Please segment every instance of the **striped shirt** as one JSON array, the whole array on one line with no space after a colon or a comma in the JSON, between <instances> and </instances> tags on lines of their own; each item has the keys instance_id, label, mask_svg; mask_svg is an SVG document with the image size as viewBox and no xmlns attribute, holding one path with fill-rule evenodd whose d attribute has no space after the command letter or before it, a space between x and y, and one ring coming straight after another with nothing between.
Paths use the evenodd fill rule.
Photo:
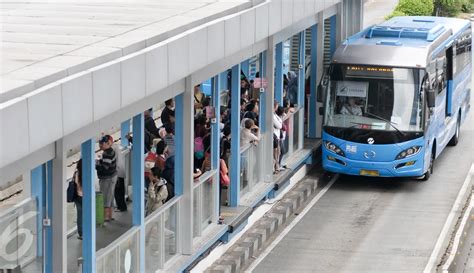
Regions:
<instances>
[{"instance_id":1,"label":"striped shirt","mask_svg":"<svg viewBox=\"0 0 474 273\"><path fill-rule=\"evenodd\" d=\"M117 159L116 154L113 148L105 149L102 155L102 159L98 160L96 166L97 174L99 179L103 179L110 178L116 175L117 175Z\"/></svg>"}]
</instances>

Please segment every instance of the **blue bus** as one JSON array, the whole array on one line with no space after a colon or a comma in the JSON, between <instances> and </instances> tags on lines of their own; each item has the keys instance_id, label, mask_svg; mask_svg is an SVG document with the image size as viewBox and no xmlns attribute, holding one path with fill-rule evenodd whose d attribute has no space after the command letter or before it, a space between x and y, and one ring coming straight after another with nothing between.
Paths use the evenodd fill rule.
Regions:
<instances>
[{"instance_id":1,"label":"blue bus","mask_svg":"<svg viewBox=\"0 0 474 273\"><path fill-rule=\"evenodd\" d=\"M322 153L323 168L328 172L365 176L398 177L417 177L427 181L433 172L434 161L447 145L457 145L460 133L460 127L470 110L471 76L471 26L470 21L452 18L430 17L407 17L394 17L379 25L370 27L344 41L334 54L330 66L323 76L318 88L318 101L323 103L319 110L320 114L324 115L322 135L323 144Z\"/></svg>"}]
</instances>

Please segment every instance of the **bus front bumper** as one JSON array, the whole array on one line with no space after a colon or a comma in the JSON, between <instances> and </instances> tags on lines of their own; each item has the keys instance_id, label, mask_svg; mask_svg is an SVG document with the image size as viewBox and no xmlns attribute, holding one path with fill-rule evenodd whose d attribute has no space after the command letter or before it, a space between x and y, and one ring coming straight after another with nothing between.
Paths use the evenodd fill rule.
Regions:
<instances>
[{"instance_id":1,"label":"bus front bumper","mask_svg":"<svg viewBox=\"0 0 474 273\"><path fill-rule=\"evenodd\" d=\"M361 176L386 177L413 177L422 176L424 172L423 156L419 155L404 159L391 161L392 162L375 162L351 160L347 158L325 151L323 151L323 168L328 171L336 173Z\"/></svg>"}]
</instances>

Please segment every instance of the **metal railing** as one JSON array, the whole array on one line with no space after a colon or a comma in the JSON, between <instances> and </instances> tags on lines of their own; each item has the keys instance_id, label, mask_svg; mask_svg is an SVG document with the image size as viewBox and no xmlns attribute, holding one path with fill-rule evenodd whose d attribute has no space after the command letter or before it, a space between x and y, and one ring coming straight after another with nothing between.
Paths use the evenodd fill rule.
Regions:
<instances>
[{"instance_id":1,"label":"metal railing","mask_svg":"<svg viewBox=\"0 0 474 273\"><path fill-rule=\"evenodd\" d=\"M204 230L213 222L214 216L215 206L216 202L215 201L218 182L216 178L217 176L217 170L212 170L207 172L206 172L200 177L195 182L193 189L193 238L201 236Z\"/></svg>"},{"instance_id":2,"label":"metal railing","mask_svg":"<svg viewBox=\"0 0 474 273\"><path fill-rule=\"evenodd\" d=\"M0 213L0 269L13 269L19 267L23 267L35 259L37 255L37 242L38 238L37 219L37 208L36 199L28 198Z\"/></svg>"}]
</instances>

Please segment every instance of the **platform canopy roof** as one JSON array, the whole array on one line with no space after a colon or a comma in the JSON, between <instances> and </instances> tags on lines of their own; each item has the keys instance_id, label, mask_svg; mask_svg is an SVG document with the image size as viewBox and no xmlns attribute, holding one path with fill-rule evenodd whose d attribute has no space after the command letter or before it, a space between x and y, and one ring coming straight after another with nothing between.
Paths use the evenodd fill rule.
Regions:
<instances>
[{"instance_id":1,"label":"platform canopy roof","mask_svg":"<svg viewBox=\"0 0 474 273\"><path fill-rule=\"evenodd\" d=\"M1 25L1 61L0 65L1 75L0 104L25 94L47 84L84 70L118 58L159 42L196 26L223 16L251 7L253 0L110 0L102 1L58 0L54 1L32 0L34 1L0 1Z\"/></svg>"}]
</instances>

